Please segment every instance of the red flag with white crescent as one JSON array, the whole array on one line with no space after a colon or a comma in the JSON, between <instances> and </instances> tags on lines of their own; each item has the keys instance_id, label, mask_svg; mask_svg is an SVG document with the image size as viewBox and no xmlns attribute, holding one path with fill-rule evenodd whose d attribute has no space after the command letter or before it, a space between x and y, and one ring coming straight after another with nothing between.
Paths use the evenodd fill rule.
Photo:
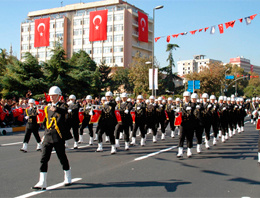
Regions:
<instances>
[{"instance_id":1,"label":"red flag with white crescent","mask_svg":"<svg viewBox=\"0 0 260 198\"><path fill-rule=\"evenodd\" d=\"M139 33L138 40L144 42L148 42L148 17L147 15L143 13L138 11L138 31Z\"/></svg>"},{"instance_id":2,"label":"red flag with white crescent","mask_svg":"<svg viewBox=\"0 0 260 198\"><path fill-rule=\"evenodd\" d=\"M223 24L219 24L218 26L219 28L220 34L223 34L224 33L224 29Z\"/></svg>"},{"instance_id":3,"label":"red flag with white crescent","mask_svg":"<svg viewBox=\"0 0 260 198\"><path fill-rule=\"evenodd\" d=\"M18 117L20 114L19 110L17 109L13 109L12 111L13 117Z\"/></svg>"},{"instance_id":4,"label":"red flag with white crescent","mask_svg":"<svg viewBox=\"0 0 260 198\"><path fill-rule=\"evenodd\" d=\"M180 126L182 121L182 112L179 112L178 116L174 118L176 119L175 120L174 125L176 126Z\"/></svg>"},{"instance_id":5,"label":"red flag with white crescent","mask_svg":"<svg viewBox=\"0 0 260 198\"><path fill-rule=\"evenodd\" d=\"M136 115L135 116L135 111L132 111L130 112L132 117L133 123L135 123L135 119Z\"/></svg>"},{"instance_id":6,"label":"red flag with white crescent","mask_svg":"<svg viewBox=\"0 0 260 198\"><path fill-rule=\"evenodd\" d=\"M121 115L119 111L120 110L115 110L115 115L118 122L122 122Z\"/></svg>"},{"instance_id":7,"label":"red flag with white crescent","mask_svg":"<svg viewBox=\"0 0 260 198\"><path fill-rule=\"evenodd\" d=\"M93 123L97 123L99 121L102 111L100 110L94 109L93 112L94 110L94 114L92 117L91 115L90 122L88 123L92 124Z\"/></svg>"},{"instance_id":8,"label":"red flag with white crescent","mask_svg":"<svg viewBox=\"0 0 260 198\"><path fill-rule=\"evenodd\" d=\"M256 130L260 130L260 118L258 118L256 126Z\"/></svg>"},{"instance_id":9,"label":"red flag with white crescent","mask_svg":"<svg viewBox=\"0 0 260 198\"><path fill-rule=\"evenodd\" d=\"M38 123L43 123L45 118L45 114L44 109L38 109L37 122Z\"/></svg>"},{"instance_id":10,"label":"red flag with white crescent","mask_svg":"<svg viewBox=\"0 0 260 198\"><path fill-rule=\"evenodd\" d=\"M50 28L50 18L44 18L40 19L35 19L35 23L34 40L34 47L38 47L49 46L49 42Z\"/></svg>"},{"instance_id":11,"label":"red flag with white crescent","mask_svg":"<svg viewBox=\"0 0 260 198\"><path fill-rule=\"evenodd\" d=\"M101 10L97 11L94 11L90 12L90 18L89 25L90 23L89 36L89 41L94 41L107 40L107 18L108 10Z\"/></svg>"}]
</instances>

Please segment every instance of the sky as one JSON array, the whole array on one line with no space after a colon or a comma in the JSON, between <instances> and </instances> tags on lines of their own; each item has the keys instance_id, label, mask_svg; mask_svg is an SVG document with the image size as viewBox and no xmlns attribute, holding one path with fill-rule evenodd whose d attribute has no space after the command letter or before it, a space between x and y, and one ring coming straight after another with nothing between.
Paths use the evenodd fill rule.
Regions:
<instances>
[{"instance_id":1,"label":"sky","mask_svg":"<svg viewBox=\"0 0 260 198\"><path fill-rule=\"evenodd\" d=\"M164 8L155 11L155 37L165 37L158 40L155 44L155 56L161 67L168 66L167 60L168 52L166 52L167 43L166 36L196 30L202 28L209 27L206 32L197 32L193 35L189 33L183 36L181 35L176 38L171 37L170 43L179 45L180 48L172 52L176 67L173 71L177 72L177 61L182 60L188 60L193 59L193 55L197 55L202 54L211 59L220 60L225 63L228 63L230 58L234 58L238 56L242 56L250 60L252 65L260 66L260 0L127 0L128 3L132 4L148 13L151 18L153 15L153 8L163 4ZM20 25L27 17L28 12L33 11L58 7L61 7L61 1L63 1L63 5L67 5L82 2L87 3L97 1L95 0L0 0L0 16L1 20L0 43L0 48L7 49L9 53L10 44L12 44L14 53L19 59L20 47ZM234 27L226 29L224 26L224 34L219 34L218 24L223 24L232 20L236 20ZM245 20L241 23L236 19L250 16L256 14L258 15L252 21L250 25L246 25ZM216 30L215 34L210 34L210 28L216 24Z\"/></svg>"}]
</instances>

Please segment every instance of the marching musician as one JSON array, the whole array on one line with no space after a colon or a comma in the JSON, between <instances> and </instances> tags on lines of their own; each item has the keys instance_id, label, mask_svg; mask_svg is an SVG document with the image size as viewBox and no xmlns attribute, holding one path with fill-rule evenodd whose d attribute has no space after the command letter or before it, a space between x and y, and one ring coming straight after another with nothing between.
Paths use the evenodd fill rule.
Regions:
<instances>
[{"instance_id":1,"label":"marching musician","mask_svg":"<svg viewBox=\"0 0 260 198\"><path fill-rule=\"evenodd\" d=\"M191 157L192 156L192 152L191 150L193 146L193 142L194 126L193 128L194 120L194 116L193 114L194 108L191 103L190 98L191 95L190 92L186 91L183 94L183 108L179 109L179 112L182 112L182 122L180 126L180 135L178 148L178 152L177 156L178 158L183 157L183 149L185 138L187 142L187 157Z\"/></svg>"},{"instance_id":2,"label":"marching musician","mask_svg":"<svg viewBox=\"0 0 260 198\"><path fill-rule=\"evenodd\" d=\"M90 139L89 140L89 145L93 145L93 123L90 123L91 116L95 115L94 114L94 113L91 101L92 101L92 97L91 95L87 95L86 99L87 100L83 102L84 106L83 105L84 118L80 127L79 143L83 143L83 134L84 128L88 127Z\"/></svg>"},{"instance_id":3,"label":"marching musician","mask_svg":"<svg viewBox=\"0 0 260 198\"><path fill-rule=\"evenodd\" d=\"M160 123L162 135L161 137L161 140L165 140L165 123L166 119L165 110L165 104L162 103L162 97L158 97L158 107L156 109L157 125L158 127Z\"/></svg>"},{"instance_id":4,"label":"marching musician","mask_svg":"<svg viewBox=\"0 0 260 198\"><path fill-rule=\"evenodd\" d=\"M48 163L50 159L53 147L55 149L56 153L64 171L64 185L66 186L71 185L71 172L69 162L66 155L65 150L65 141L72 138L65 119L66 115L68 112L68 107L66 103L60 102L61 92L60 87L54 86L49 89L49 94L51 102L50 106L45 106L45 119L46 127L44 136L43 141L42 154L40 162L41 162L40 171L40 176L39 181L36 185L32 187L32 189L39 190L45 190L47 186L47 177Z\"/></svg>"},{"instance_id":5,"label":"marching musician","mask_svg":"<svg viewBox=\"0 0 260 198\"><path fill-rule=\"evenodd\" d=\"M175 127L174 123L175 119L175 115L176 105L173 104L173 100L170 96L167 101L169 102L167 103L165 108L168 116L168 120L167 118L165 122L165 127L166 129L169 123L170 123L171 135L172 138L176 137L175 136Z\"/></svg>"},{"instance_id":6,"label":"marching musician","mask_svg":"<svg viewBox=\"0 0 260 198\"><path fill-rule=\"evenodd\" d=\"M156 110L158 107L159 106L155 103L155 99L154 96L150 96L149 98L150 102L151 103L146 106L146 128L145 130L151 129L153 134L153 142L156 143L157 141L157 126L158 120L156 119L158 119L156 114Z\"/></svg>"},{"instance_id":7,"label":"marching musician","mask_svg":"<svg viewBox=\"0 0 260 198\"><path fill-rule=\"evenodd\" d=\"M30 140L31 134L33 133L35 138L37 142L37 146L36 149L37 151L41 151L42 148L41 141L39 134L39 125L37 122L37 116L38 114L36 106L34 106L35 104L35 100L33 99L29 99L28 104L29 104L29 108L25 109L26 113L26 117L25 117L28 121L26 125L25 131L25 135L23 143L23 147L19 150L22 151L25 153L27 152L27 147Z\"/></svg>"}]
</instances>

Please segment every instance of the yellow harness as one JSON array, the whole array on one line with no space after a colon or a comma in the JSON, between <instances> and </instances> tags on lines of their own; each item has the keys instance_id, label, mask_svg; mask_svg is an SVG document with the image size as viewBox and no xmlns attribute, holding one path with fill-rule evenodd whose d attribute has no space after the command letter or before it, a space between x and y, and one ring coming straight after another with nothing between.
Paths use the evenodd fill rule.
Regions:
<instances>
[{"instance_id":1,"label":"yellow harness","mask_svg":"<svg viewBox=\"0 0 260 198\"><path fill-rule=\"evenodd\" d=\"M61 133L57 124L57 121L55 117L52 117L51 122L49 123L47 110L48 108L48 106L46 106L44 110L45 111L46 121L47 119L46 124L46 128L49 129L50 129L53 124L54 121L55 128L61 139L62 137Z\"/></svg>"}]
</instances>

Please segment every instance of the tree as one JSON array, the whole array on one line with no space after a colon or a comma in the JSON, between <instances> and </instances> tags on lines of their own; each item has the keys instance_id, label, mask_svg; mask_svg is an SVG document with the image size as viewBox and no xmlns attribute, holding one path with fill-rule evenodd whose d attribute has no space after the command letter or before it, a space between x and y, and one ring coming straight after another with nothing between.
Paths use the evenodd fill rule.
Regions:
<instances>
[{"instance_id":1,"label":"tree","mask_svg":"<svg viewBox=\"0 0 260 198\"><path fill-rule=\"evenodd\" d=\"M249 82L248 86L244 88L244 95L247 97L251 97L249 98L255 97L260 95L260 79L258 74L253 72L249 72L252 77L249 81ZM257 76L259 77L256 77Z\"/></svg>"},{"instance_id":2,"label":"tree","mask_svg":"<svg viewBox=\"0 0 260 198\"><path fill-rule=\"evenodd\" d=\"M141 58L140 53L136 53L130 66L129 77L130 82L133 83L134 87L133 91L134 91L135 96L141 94L145 95L144 96L150 93L149 88L148 81L149 83L149 75L148 77L149 71L149 65L145 64L145 62L150 61L151 58L149 59L144 56L142 56Z\"/></svg>"},{"instance_id":3,"label":"tree","mask_svg":"<svg viewBox=\"0 0 260 198\"><path fill-rule=\"evenodd\" d=\"M69 65L65 58L65 52L63 48L59 45L53 50L52 51L53 55L52 55L51 59L44 64L44 71L46 76L49 83L49 87L55 85L60 87L63 93L63 94L67 94L71 93L71 90L73 90L72 83L73 79L69 74L73 68L73 67Z\"/></svg>"},{"instance_id":4,"label":"tree","mask_svg":"<svg viewBox=\"0 0 260 198\"><path fill-rule=\"evenodd\" d=\"M97 67L96 64L89 56L86 52L81 50L77 53L74 53L72 57L69 61L69 65L74 66L69 74L72 78L72 80L71 84L72 88L70 94L72 93L78 96L79 97L83 97L87 95L92 93L92 82L94 74L95 71Z\"/></svg>"},{"instance_id":5,"label":"tree","mask_svg":"<svg viewBox=\"0 0 260 198\"><path fill-rule=\"evenodd\" d=\"M122 91L118 89L123 89L127 92L132 92L134 86L132 82L130 82L129 77L128 77L130 69L128 68L117 68L115 71L115 72L112 77L113 83L113 90L118 90L119 92Z\"/></svg>"},{"instance_id":6,"label":"tree","mask_svg":"<svg viewBox=\"0 0 260 198\"><path fill-rule=\"evenodd\" d=\"M160 69L161 72L165 73L166 76L162 80L164 91L166 90L170 92L173 92L175 88L174 79L178 78L177 75L177 73L173 73L173 67L175 67L174 61L172 53L172 51L180 47L176 44L167 44L167 47L166 52L170 52L169 53L167 60L169 63L169 65Z\"/></svg>"},{"instance_id":7,"label":"tree","mask_svg":"<svg viewBox=\"0 0 260 198\"><path fill-rule=\"evenodd\" d=\"M101 62L101 64L99 66L100 79L101 85L101 89L105 89L104 90L108 88L111 84L112 82L112 78L110 74L111 72L111 68L104 63L106 62Z\"/></svg>"}]
</instances>

